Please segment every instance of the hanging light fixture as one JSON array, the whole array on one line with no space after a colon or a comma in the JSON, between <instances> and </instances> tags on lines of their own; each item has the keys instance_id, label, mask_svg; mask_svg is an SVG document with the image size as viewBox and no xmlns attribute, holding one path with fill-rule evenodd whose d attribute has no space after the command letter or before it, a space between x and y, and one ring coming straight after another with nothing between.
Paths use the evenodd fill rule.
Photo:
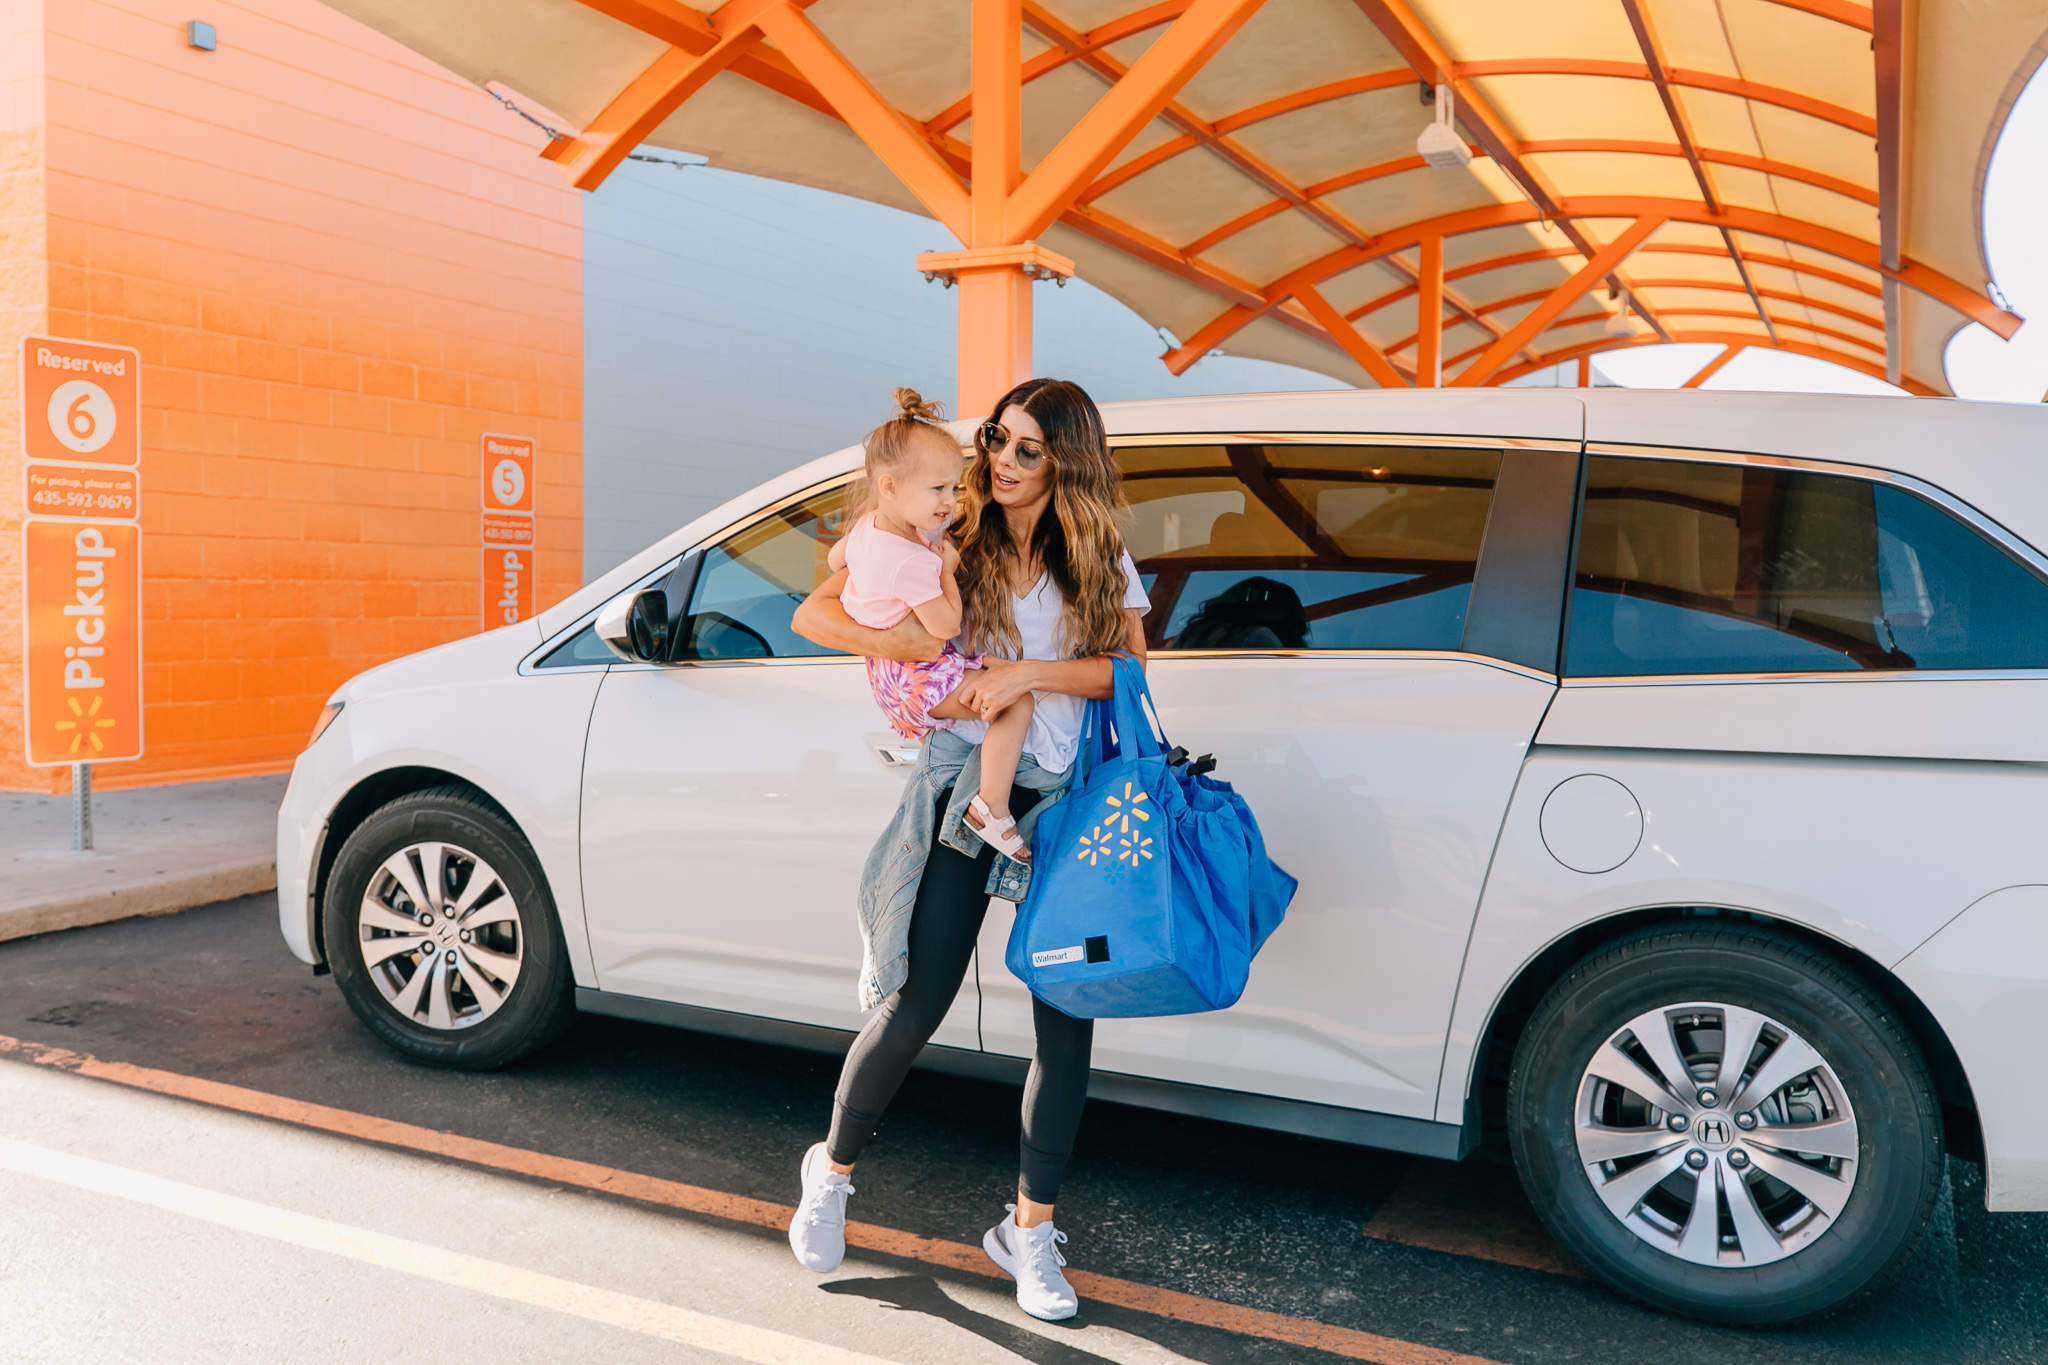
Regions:
<instances>
[{"instance_id":1,"label":"hanging light fixture","mask_svg":"<svg viewBox=\"0 0 2048 1365\"><path fill-rule=\"evenodd\" d=\"M1610 283L1608 294L1610 304L1619 301L1619 310L1607 318L1603 329L1607 335L1619 338L1635 337L1643 330L1640 324L1631 314L1631 297Z\"/></svg>"},{"instance_id":2,"label":"hanging light fixture","mask_svg":"<svg viewBox=\"0 0 2048 1365\"><path fill-rule=\"evenodd\" d=\"M1468 167L1472 159L1471 150L1452 125L1453 92L1449 84L1438 84L1436 89L1434 122L1426 126L1418 137L1416 145L1417 153L1430 167L1437 169L1462 169Z\"/></svg>"}]
</instances>

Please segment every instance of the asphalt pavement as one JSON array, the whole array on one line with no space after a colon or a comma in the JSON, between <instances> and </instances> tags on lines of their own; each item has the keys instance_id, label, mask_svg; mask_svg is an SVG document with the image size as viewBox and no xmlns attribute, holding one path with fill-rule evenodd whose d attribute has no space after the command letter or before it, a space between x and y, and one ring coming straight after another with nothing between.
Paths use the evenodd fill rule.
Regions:
<instances>
[{"instance_id":1,"label":"asphalt pavement","mask_svg":"<svg viewBox=\"0 0 2048 1365\"><path fill-rule=\"evenodd\" d=\"M1774 1332L1722 1330L1646 1312L1576 1274L1541 1234L1510 1172L1485 1154L1458 1166L1092 1102L1060 1209L1070 1262L1106 1287L1067 1327L1027 1320L972 1258L1014 1175L1017 1090L954 1077L915 1073L862 1161L850 1215L877 1230L834 1277L813 1278L794 1266L768 1207L793 1202L797 1156L822 1134L838 1063L826 1056L591 1016L521 1066L478 1076L400 1062L361 1031L328 978L314 978L279 943L270 896L0 944L0 1040L0 1120L0 1361L363 1360L454 1354L496 1359L1097 1362L1281 1362L1377 1359L1392 1365L1577 1360L1692 1363L2048 1360L2048 1215L1986 1215L1975 1167L1951 1162L1952 1203L1899 1279L1826 1321Z\"/></svg>"}]
</instances>

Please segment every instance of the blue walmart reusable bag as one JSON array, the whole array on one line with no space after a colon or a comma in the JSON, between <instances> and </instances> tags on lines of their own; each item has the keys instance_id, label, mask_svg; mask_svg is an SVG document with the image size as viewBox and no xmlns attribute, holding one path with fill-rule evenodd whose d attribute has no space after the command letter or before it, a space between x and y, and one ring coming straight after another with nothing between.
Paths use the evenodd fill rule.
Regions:
<instances>
[{"instance_id":1,"label":"blue walmart reusable bag","mask_svg":"<svg viewBox=\"0 0 2048 1365\"><path fill-rule=\"evenodd\" d=\"M1033 877L1028 899L1019 907L1006 954L1007 966L1036 996L1074 1018L1169 1016L1228 1008L1246 986L1251 959L1281 921L1297 882L1270 860L1254 817L1228 784L1194 772L1181 750L1168 753L1142 668L1128 656L1114 658L1115 698L1090 702L1073 788L1038 821L1033 840Z\"/></svg>"}]
</instances>

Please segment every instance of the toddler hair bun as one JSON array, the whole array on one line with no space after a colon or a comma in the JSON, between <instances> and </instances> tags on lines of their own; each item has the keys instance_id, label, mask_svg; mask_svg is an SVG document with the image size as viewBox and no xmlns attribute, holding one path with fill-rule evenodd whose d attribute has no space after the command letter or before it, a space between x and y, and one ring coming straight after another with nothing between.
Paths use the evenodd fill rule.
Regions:
<instances>
[{"instance_id":1,"label":"toddler hair bun","mask_svg":"<svg viewBox=\"0 0 2048 1365\"><path fill-rule=\"evenodd\" d=\"M915 389L900 387L894 390L894 397L899 409L898 419L934 423L945 421L943 403L936 401L926 401Z\"/></svg>"}]
</instances>

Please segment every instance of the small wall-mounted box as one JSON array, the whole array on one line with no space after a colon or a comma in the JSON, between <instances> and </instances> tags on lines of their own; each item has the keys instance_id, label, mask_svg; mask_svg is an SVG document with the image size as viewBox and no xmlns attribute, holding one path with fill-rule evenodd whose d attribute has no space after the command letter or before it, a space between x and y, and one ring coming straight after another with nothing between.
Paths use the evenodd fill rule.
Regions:
<instances>
[{"instance_id":1,"label":"small wall-mounted box","mask_svg":"<svg viewBox=\"0 0 2048 1365\"><path fill-rule=\"evenodd\" d=\"M215 26L210 23L194 20L186 23L186 40L188 47L209 52L216 50L217 42Z\"/></svg>"}]
</instances>

